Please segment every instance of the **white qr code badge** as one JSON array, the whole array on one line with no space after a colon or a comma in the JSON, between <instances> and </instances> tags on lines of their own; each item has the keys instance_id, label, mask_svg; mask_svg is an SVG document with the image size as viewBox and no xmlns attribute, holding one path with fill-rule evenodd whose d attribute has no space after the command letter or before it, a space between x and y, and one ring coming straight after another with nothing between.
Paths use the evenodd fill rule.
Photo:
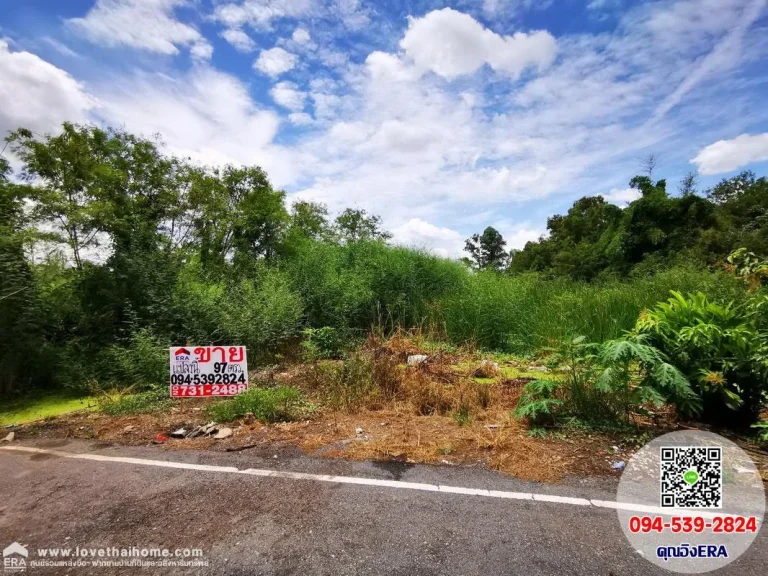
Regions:
<instances>
[{"instance_id":1,"label":"white qr code badge","mask_svg":"<svg viewBox=\"0 0 768 576\"><path fill-rule=\"evenodd\" d=\"M711 432L695 430L670 432L653 440L629 456L621 476L614 504L621 527L633 550L650 562L671 572L698 574L720 569L740 557L753 544L762 526L765 507L765 497L762 478L750 455L732 441Z\"/></svg>"},{"instance_id":2,"label":"white qr code badge","mask_svg":"<svg viewBox=\"0 0 768 576\"><path fill-rule=\"evenodd\" d=\"M722 487L723 459L722 446L661 446L660 451L660 506L667 508L706 509L722 509Z\"/></svg>"}]
</instances>

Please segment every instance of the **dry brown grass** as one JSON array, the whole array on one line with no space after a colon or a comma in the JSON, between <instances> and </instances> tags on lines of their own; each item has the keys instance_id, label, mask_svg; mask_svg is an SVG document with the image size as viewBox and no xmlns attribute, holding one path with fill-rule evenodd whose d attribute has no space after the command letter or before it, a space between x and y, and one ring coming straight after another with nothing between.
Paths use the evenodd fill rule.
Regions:
<instances>
[{"instance_id":1,"label":"dry brown grass","mask_svg":"<svg viewBox=\"0 0 768 576\"><path fill-rule=\"evenodd\" d=\"M522 388L531 378L496 378L477 382L471 376L481 359L465 350L449 354L437 351L417 366L404 367L408 355L426 352L420 333L398 332L386 341L372 334L365 346L346 362L328 361L292 366L261 375L265 385L280 383L299 387L310 403L320 407L303 421L266 425L235 422L229 425L235 429L234 436L221 442L207 438L171 440L164 446L169 449L222 449L258 445L269 451L281 446L297 446L316 456L401 461L436 464L478 464L528 480L557 481L567 474L610 474L611 445L620 442L610 435L573 433L566 439L530 437L526 426L510 416L519 401ZM167 434L178 427L199 425L209 420L205 410L210 401L191 399L175 402L172 411L114 418L103 414L80 414L30 428L32 434L92 438L123 444L150 444L157 433ZM356 428L363 428L363 434L356 434Z\"/></svg>"}]
</instances>

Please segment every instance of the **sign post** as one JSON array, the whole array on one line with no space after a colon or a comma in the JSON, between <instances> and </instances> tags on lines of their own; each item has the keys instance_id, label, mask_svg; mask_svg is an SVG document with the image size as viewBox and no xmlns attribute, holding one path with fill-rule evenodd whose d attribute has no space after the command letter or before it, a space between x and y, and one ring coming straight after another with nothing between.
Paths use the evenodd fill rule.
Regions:
<instances>
[{"instance_id":1,"label":"sign post","mask_svg":"<svg viewBox=\"0 0 768 576\"><path fill-rule=\"evenodd\" d=\"M235 396L248 390L248 377L246 347L240 346L212 346L194 347L170 347L170 397L183 397Z\"/></svg>"}]
</instances>

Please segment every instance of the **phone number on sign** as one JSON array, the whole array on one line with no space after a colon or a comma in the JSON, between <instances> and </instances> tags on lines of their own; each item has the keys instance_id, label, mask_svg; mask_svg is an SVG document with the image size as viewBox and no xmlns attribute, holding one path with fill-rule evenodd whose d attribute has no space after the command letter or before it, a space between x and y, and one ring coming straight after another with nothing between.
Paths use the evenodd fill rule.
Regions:
<instances>
[{"instance_id":1,"label":"phone number on sign","mask_svg":"<svg viewBox=\"0 0 768 576\"><path fill-rule=\"evenodd\" d=\"M629 530L634 533L643 533L671 531L673 533L700 533L706 531L710 531L714 533L736 533L757 532L757 517L729 516L723 517L717 516L711 519L706 519L700 516L692 517L672 517L667 523L662 516L632 516L629 520Z\"/></svg>"},{"instance_id":2,"label":"phone number on sign","mask_svg":"<svg viewBox=\"0 0 768 576\"><path fill-rule=\"evenodd\" d=\"M193 397L216 396L234 396L246 391L248 387L247 384L203 384L199 385L171 385L171 397Z\"/></svg>"}]
</instances>

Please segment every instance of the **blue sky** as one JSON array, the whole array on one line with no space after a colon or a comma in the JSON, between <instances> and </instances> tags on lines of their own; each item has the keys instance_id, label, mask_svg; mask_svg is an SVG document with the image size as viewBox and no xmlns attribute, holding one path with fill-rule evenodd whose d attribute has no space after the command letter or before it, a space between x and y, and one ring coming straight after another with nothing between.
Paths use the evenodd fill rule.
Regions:
<instances>
[{"instance_id":1,"label":"blue sky","mask_svg":"<svg viewBox=\"0 0 768 576\"><path fill-rule=\"evenodd\" d=\"M324 202L333 214L352 205L381 215L397 242L429 248L441 254L459 257L465 238L488 225L496 226L515 249L545 232L547 216L565 212L577 197L600 193L620 205L633 197L627 183L639 170L639 158L653 152L662 160L654 176L667 178L671 191L686 173L698 169L702 189L745 168L768 175L768 0L487 0L448 2L419 1L309 0L4 0L0 18L0 134L22 125L41 133L54 131L63 120L121 127L143 135L161 134L167 151L207 164L236 163L261 165L290 198Z\"/></svg>"}]
</instances>

